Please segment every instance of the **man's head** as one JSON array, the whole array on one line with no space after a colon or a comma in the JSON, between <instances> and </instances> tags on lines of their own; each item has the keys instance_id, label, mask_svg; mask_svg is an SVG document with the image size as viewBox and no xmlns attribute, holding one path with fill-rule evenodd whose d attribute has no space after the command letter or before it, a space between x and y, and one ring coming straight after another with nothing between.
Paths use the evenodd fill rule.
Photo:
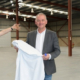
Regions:
<instances>
[{"instance_id":1,"label":"man's head","mask_svg":"<svg viewBox=\"0 0 80 80\"><path fill-rule=\"evenodd\" d=\"M35 23L39 29L44 29L46 27L47 21L46 15L42 13L38 13L40 14L37 14L35 21Z\"/></svg>"}]
</instances>

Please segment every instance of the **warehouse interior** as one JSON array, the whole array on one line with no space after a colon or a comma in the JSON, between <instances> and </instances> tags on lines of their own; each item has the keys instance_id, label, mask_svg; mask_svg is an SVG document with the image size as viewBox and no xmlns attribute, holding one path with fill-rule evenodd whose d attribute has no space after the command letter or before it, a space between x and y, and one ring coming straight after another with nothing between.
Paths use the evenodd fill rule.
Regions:
<instances>
[{"instance_id":1,"label":"warehouse interior","mask_svg":"<svg viewBox=\"0 0 80 80\"><path fill-rule=\"evenodd\" d=\"M36 15L41 12L47 15L48 24L46 25L46 29L47 28L51 30L56 32L58 37L60 47L61 51L61 53L59 57L55 58L56 65L57 69L57 72L54 74L53 75L52 80L79 80L80 78L79 74L80 72L80 68L79 70L80 64L79 65L80 59L80 23L80 0L3 0L1 1L0 2L0 31L7 28L12 26L13 24L18 23L20 24L20 31L18 31L14 30L2 36L0 36L0 80L13 80L15 79L16 61L17 53L12 44L12 41L17 39L25 41L27 40L27 36L28 32L32 31L37 29L37 27L34 22L35 20ZM69 39L69 38L71 38L71 43Z\"/></svg>"}]
</instances>

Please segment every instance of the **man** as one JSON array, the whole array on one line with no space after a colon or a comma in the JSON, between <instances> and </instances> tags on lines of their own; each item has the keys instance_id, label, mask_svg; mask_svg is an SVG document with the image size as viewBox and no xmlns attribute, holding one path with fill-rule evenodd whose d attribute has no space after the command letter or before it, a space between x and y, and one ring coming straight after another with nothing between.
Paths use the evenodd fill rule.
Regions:
<instances>
[{"instance_id":1,"label":"man","mask_svg":"<svg viewBox=\"0 0 80 80\"><path fill-rule=\"evenodd\" d=\"M42 13L40 13L36 16L35 23L37 25L38 29L34 31L29 32L27 36L27 43L34 47L43 54L43 57L45 69L45 79L43 80L52 80L52 74L56 72L56 68L54 58L56 58L60 53L60 49L57 36L55 32L53 31L49 31L51 30L46 29L47 19L46 20L46 15Z\"/></svg>"},{"instance_id":2,"label":"man","mask_svg":"<svg viewBox=\"0 0 80 80\"><path fill-rule=\"evenodd\" d=\"M13 30L13 29L18 30L19 30L20 26L19 28L19 24L14 24L12 27L5 29L0 32L0 36L1 36Z\"/></svg>"}]
</instances>

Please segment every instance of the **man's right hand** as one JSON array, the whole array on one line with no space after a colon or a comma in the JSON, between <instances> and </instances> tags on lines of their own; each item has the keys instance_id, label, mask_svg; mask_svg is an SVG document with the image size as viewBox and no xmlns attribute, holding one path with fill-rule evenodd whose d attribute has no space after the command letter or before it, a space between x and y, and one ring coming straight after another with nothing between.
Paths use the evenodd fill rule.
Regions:
<instances>
[{"instance_id":1,"label":"man's right hand","mask_svg":"<svg viewBox=\"0 0 80 80\"><path fill-rule=\"evenodd\" d=\"M15 48L17 52L18 50L18 48L14 46L14 50Z\"/></svg>"}]
</instances>

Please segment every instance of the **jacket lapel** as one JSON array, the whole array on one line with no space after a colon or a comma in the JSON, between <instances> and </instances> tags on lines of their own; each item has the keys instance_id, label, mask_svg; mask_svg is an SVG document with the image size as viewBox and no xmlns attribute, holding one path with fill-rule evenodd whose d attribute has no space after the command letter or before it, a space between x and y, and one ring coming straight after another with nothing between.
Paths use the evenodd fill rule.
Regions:
<instances>
[{"instance_id":1,"label":"jacket lapel","mask_svg":"<svg viewBox=\"0 0 80 80\"><path fill-rule=\"evenodd\" d=\"M45 48L47 43L48 37L48 30L46 29L45 37L44 40L42 53L44 53Z\"/></svg>"},{"instance_id":2,"label":"jacket lapel","mask_svg":"<svg viewBox=\"0 0 80 80\"><path fill-rule=\"evenodd\" d=\"M33 47L35 47L36 43L36 41L37 29L34 33L33 43Z\"/></svg>"}]
</instances>

